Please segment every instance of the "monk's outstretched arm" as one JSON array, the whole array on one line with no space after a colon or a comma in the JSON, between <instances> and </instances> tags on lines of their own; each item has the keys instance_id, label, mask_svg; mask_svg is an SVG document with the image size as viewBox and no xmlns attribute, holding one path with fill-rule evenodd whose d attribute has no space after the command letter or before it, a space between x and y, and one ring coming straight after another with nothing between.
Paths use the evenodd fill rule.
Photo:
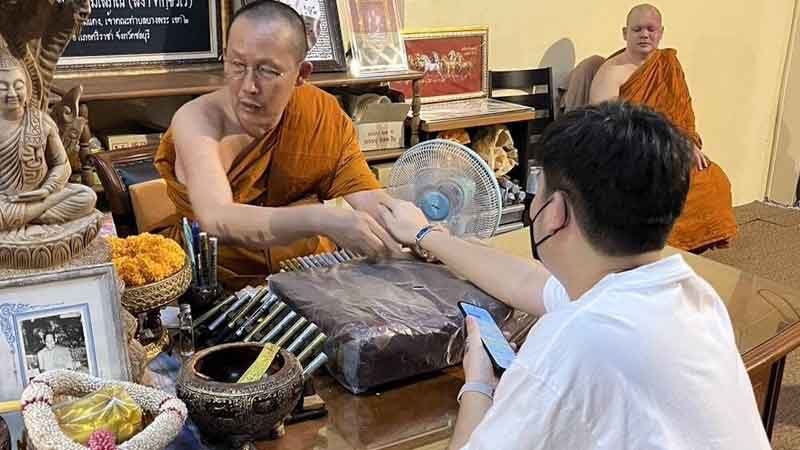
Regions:
<instances>
[{"instance_id":1,"label":"monk's outstretched arm","mask_svg":"<svg viewBox=\"0 0 800 450\"><path fill-rule=\"evenodd\" d=\"M222 138L222 117L213 117L201 103L191 102L180 109L173 118L172 127L177 156L194 213L205 231L220 237L225 243L255 248L266 248L277 245L286 245L299 239L319 235L327 236L341 246L369 255L385 254L385 247L373 230L379 228L374 219L364 212L314 205L272 208L235 203L220 156L219 149L227 145L236 145L237 138Z\"/></svg>"}]
</instances>

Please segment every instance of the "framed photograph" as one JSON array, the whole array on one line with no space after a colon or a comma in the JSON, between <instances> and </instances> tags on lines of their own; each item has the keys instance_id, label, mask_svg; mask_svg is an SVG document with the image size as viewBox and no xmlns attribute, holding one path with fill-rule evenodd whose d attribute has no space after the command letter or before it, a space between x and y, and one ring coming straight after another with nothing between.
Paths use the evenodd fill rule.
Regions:
<instances>
[{"instance_id":1,"label":"framed photograph","mask_svg":"<svg viewBox=\"0 0 800 450\"><path fill-rule=\"evenodd\" d=\"M425 72L425 76L421 81L421 101L427 103L484 97L488 97L488 27L468 27L432 29L403 32L404 42L410 69ZM412 94L411 82L391 82L391 88L401 92L410 100Z\"/></svg>"},{"instance_id":2,"label":"framed photograph","mask_svg":"<svg viewBox=\"0 0 800 450\"><path fill-rule=\"evenodd\" d=\"M305 59L313 64L315 72L343 72L347 70L342 34L339 18L339 12L336 0L278 0L284 3L290 5L303 17L307 30L310 50ZM254 0L222 0L223 2L232 1L232 11L236 11ZM229 25L229 20L225 23Z\"/></svg>"},{"instance_id":3,"label":"framed photograph","mask_svg":"<svg viewBox=\"0 0 800 450\"><path fill-rule=\"evenodd\" d=\"M33 377L50 370L65 369L83 372L97 377L127 381L130 379L127 345L122 323L120 297L113 265L109 264L76 268L27 277L10 279L0 281L0 380L0 401L18 400L23 389Z\"/></svg>"},{"instance_id":4,"label":"framed photograph","mask_svg":"<svg viewBox=\"0 0 800 450\"><path fill-rule=\"evenodd\" d=\"M404 49L400 14L396 0L347 0L347 15L349 26L352 56L350 70L355 76L363 75L370 76L407 71L409 68Z\"/></svg>"},{"instance_id":5,"label":"framed photograph","mask_svg":"<svg viewBox=\"0 0 800 450\"><path fill-rule=\"evenodd\" d=\"M79 34L69 43L58 63L60 76L80 75L90 71L121 73L144 73L171 68L198 69L206 68L212 63L217 64L221 55L219 0L180 0L158 1L133 0L129 1L116 1L92 2L91 16L83 23Z\"/></svg>"}]
</instances>

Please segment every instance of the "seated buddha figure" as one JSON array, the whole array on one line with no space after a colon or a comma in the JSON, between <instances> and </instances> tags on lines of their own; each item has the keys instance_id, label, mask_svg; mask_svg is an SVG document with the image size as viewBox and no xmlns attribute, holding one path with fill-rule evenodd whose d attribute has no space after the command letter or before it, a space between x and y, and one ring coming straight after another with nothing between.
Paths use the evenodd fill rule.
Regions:
<instances>
[{"instance_id":1,"label":"seated buddha figure","mask_svg":"<svg viewBox=\"0 0 800 450\"><path fill-rule=\"evenodd\" d=\"M11 234L23 240L35 239L38 231L47 230L49 225L61 225L93 214L96 196L90 187L67 183L71 173L69 159L60 139L58 127L48 114L28 103L30 96L30 86L26 71L4 46L0 51L0 234Z\"/></svg>"}]
</instances>

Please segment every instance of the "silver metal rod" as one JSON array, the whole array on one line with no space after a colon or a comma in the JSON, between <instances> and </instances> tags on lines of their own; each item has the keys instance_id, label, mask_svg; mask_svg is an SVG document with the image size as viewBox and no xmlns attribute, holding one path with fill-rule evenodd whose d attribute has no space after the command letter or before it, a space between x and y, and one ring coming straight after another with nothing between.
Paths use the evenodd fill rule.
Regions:
<instances>
[{"instance_id":1,"label":"silver metal rod","mask_svg":"<svg viewBox=\"0 0 800 450\"><path fill-rule=\"evenodd\" d=\"M337 251L332 254L333 256L339 263L343 263L347 261L347 260L341 251Z\"/></svg>"},{"instance_id":2,"label":"silver metal rod","mask_svg":"<svg viewBox=\"0 0 800 450\"><path fill-rule=\"evenodd\" d=\"M259 321L254 329L244 338L243 342L250 342L254 336L262 330L284 310L288 306L283 302L278 302L270 313L264 318Z\"/></svg>"},{"instance_id":3,"label":"silver metal rod","mask_svg":"<svg viewBox=\"0 0 800 450\"><path fill-rule=\"evenodd\" d=\"M237 295L233 294L227 298L222 302L216 305L195 320L193 324L193 328L197 329L200 325L204 323L220 310L238 298Z\"/></svg>"},{"instance_id":4,"label":"silver metal rod","mask_svg":"<svg viewBox=\"0 0 800 450\"><path fill-rule=\"evenodd\" d=\"M277 337L297 316L297 313L293 311L289 311L289 313L274 327L259 341L260 345L271 341Z\"/></svg>"},{"instance_id":5,"label":"silver metal rod","mask_svg":"<svg viewBox=\"0 0 800 450\"><path fill-rule=\"evenodd\" d=\"M245 318L247 314L251 309L259 304L265 297L269 292L266 286L261 286L255 293L249 302L235 315L233 319L229 321L228 326L229 328L233 328L237 322Z\"/></svg>"},{"instance_id":6,"label":"silver metal rod","mask_svg":"<svg viewBox=\"0 0 800 450\"><path fill-rule=\"evenodd\" d=\"M323 268L326 266L319 257L319 255L309 255L309 257L313 263L315 263L318 267Z\"/></svg>"},{"instance_id":7,"label":"silver metal rod","mask_svg":"<svg viewBox=\"0 0 800 450\"><path fill-rule=\"evenodd\" d=\"M314 268L319 268L319 265L315 262L313 258L309 256L303 256L302 259L306 261L307 264L311 266L312 270Z\"/></svg>"},{"instance_id":8,"label":"silver metal rod","mask_svg":"<svg viewBox=\"0 0 800 450\"><path fill-rule=\"evenodd\" d=\"M288 330L275 341L275 345L282 348L284 344L305 325L309 321L304 317L300 317L295 323L288 328Z\"/></svg>"},{"instance_id":9,"label":"silver metal rod","mask_svg":"<svg viewBox=\"0 0 800 450\"><path fill-rule=\"evenodd\" d=\"M300 264L301 266L304 270L308 270L312 268L313 267L301 257L298 257L297 260Z\"/></svg>"},{"instance_id":10,"label":"silver metal rod","mask_svg":"<svg viewBox=\"0 0 800 450\"><path fill-rule=\"evenodd\" d=\"M311 322L290 345L285 349L291 353L297 354L297 350L299 350L302 343L315 333L318 329L317 325Z\"/></svg>"},{"instance_id":11,"label":"silver metal rod","mask_svg":"<svg viewBox=\"0 0 800 450\"><path fill-rule=\"evenodd\" d=\"M227 316L234 312L251 298L252 296L250 292L246 292L243 296L238 299L233 305L224 312L209 326L209 330L213 330L223 323L224 323Z\"/></svg>"},{"instance_id":12,"label":"silver metal rod","mask_svg":"<svg viewBox=\"0 0 800 450\"><path fill-rule=\"evenodd\" d=\"M212 288L217 286L218 275L217 271L218 263L218 237L210 237L209 240L209 265L208 269L209 279L209 284Z\"/></svg>"},{"instance_id":13,"label":"silver metal rod","mask_svg":"<svg viewBox=\"0 0 800 450\"><path fill-rule=\"evenodd\" d=\"M270 293L255 313L250 316L237 330L235 334L240 337L246 330L250 326L259 318L269 311L273 304L278 301L278 297L275 295Z\"/></svg>"},{"instance_id":14,"label":"silver metal rod","mask_svg":"<svg viewBox=\"0 0 800 450\"><path fill-rule=\"evenodd\" d=\"M297 357L298 361L302 364L304 360L305 360L312 356L319 351L325 341L327 337L324 333L321 333L315 337L308 346L300 352Z\"/></svg>"},{"instance_id":15,"label":"silver metal rod","mask_svg":"<svg viewBox=\"0 0 800 450\"><path fill-rule=\"evenodd\" d=\"M318 257L326 267L331 267L339 263L333 263L330 258L331 258L330 253L321 253L323 254L318 254Z\"/></svg>"},{"instance_id":16,"label":"silver metal rod","mask_svg":"<svg viewBox=\"0 0 800 450\"><path fill-rule=\"evenodd\" d=\"M308 379L311 376L321 367L328 361L328 357L324 352L319 354L304 368L302 373L302 377L304 381Z\"/></svg>"},{"instance_id":17,"label":"silver metal rod","mask_svg":"<svg viewBox=\"0 0 800 450\"><path fill-rule=\"evenodd\" d=\"M321 256L330 266L334 266L339 264L339 262L333 257L331 253L327 253Z\"/></svg>"},{"instance_id":18,"label":"silver metal rod","mask_svg":"<svg viewBox=\"0 0 800 450\"><path fill-rule=\"evenodd\" d=\"M329 266L329 264L325 260L322 255L311 255L312 259L321 267L324 268Z\"/></svg>"}]
</instances>

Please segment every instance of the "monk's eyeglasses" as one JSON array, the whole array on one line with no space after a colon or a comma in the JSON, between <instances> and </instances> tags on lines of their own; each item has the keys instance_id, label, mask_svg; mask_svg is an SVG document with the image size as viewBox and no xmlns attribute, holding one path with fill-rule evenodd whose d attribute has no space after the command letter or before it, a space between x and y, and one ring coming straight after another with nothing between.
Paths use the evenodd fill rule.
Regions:
<instances>
[{"instance_id":1,"label":"monk's eyeglasses","mask_svg":"<svg viewBox=\"0 0 800 450\"><path fill-rule=\"evenodd\" d=\"M254 78L259 80L266 81L275 79L284 76L285 74L265 65L249 66L241 62L235 61L224 60L225 73L231 78L237 80L242 80L246 77L248 70L253 69Z\"/></svg>"}]
</instances>

